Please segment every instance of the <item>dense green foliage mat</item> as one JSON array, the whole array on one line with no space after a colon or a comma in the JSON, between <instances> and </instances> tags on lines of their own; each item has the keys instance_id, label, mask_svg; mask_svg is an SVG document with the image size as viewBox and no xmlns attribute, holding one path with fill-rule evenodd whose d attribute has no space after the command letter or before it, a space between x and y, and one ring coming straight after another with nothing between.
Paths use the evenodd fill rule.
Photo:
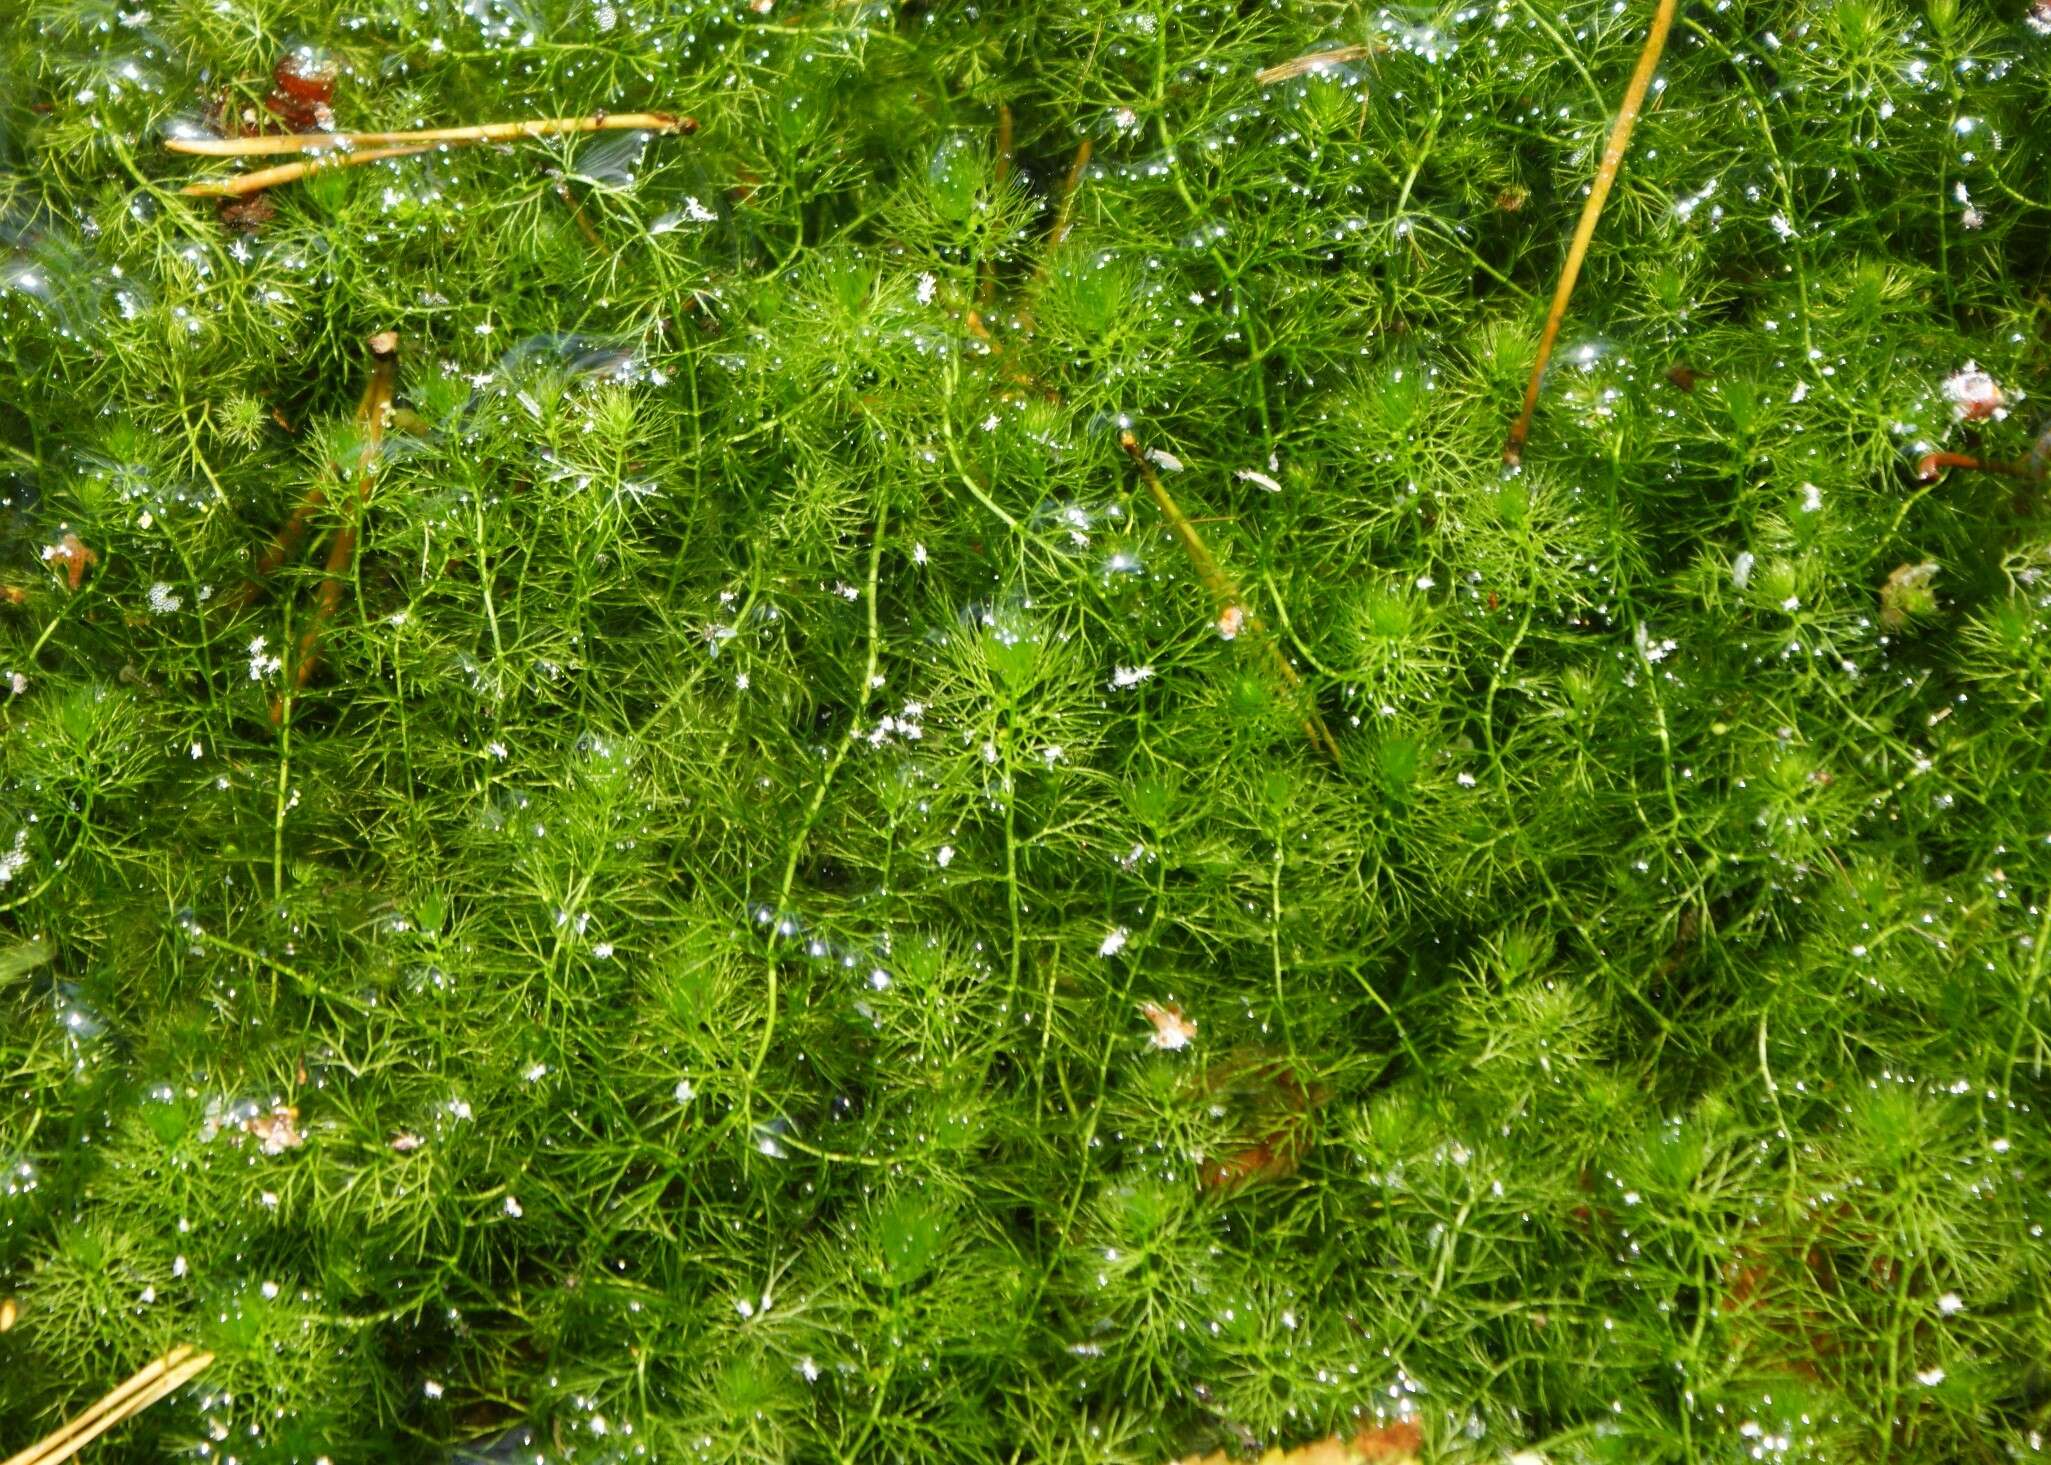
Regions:
<instances>
[{"instance_id":1,"label":"dense green foliage mat","mask_svg":"<svg viewBox=\"0 0 2051 1465\"><path fill-rule=\"evenodd\" d=\"M0 1286L0 1452L27 1444L169 1344L214 1350L211 1370L99 1448L111 1460L1156 1460L1410 1417L1440 1461L2000 1461L2038 1455L2051 1424L2051 1077L2051 524L2033 451L2051 356L2051 11L2038 4L1723 1L1684 8L1600 229L1519 471L1500 460L1554 278L1652 5L1500 0L1432 11L1331 3L522 0L19 0L0 21ZM164 136L266 121L273 64L297 44L336 58L335 125L386 129L650 108L692 113L697 133L524 140L328 171L228 210L176 190L244 165L172 155ZM1218 564L1200 574L1118 439L1128 428ZM305 542L249 590L258 555L317 487ZM398 333L393 407L359 416L383 330ZM2011 465L1917 477L1939 450Z\"/></svg>"}]
</instances>

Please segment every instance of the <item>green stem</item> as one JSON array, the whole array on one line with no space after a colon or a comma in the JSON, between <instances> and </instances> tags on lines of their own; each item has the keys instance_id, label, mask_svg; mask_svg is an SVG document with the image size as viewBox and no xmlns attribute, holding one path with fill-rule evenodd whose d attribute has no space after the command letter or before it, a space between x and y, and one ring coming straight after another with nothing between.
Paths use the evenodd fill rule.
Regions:
<instances>
[{"instance_id":1,"label":"green stem","mask_svg":"<svg viewBox=\"0 0 2051 1465\"><path fill-rule=\"evenodd\" d=\"M786 854L776 898L765 956L765 1015L763 1028L745 1078L744 1111L751 1128L754 1092L774 1041L779 1013L780 991L779 959L787 907L805 847L837 774L862 732L862 722L873 695L879 660L880 631L877 601L881 558L888 520L888 498L879 492L867 579L867 655L854 700L855 708L847 730L820 777Z\"/></svg>"}]
</instances>

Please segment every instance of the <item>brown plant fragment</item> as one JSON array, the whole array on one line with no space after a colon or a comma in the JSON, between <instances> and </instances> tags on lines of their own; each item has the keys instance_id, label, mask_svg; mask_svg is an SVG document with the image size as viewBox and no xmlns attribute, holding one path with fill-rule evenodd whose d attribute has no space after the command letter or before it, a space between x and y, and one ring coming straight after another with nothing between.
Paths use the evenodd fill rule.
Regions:
<instances>
[{"instance_id":1,"label":"brown plant fragment","mask_svg":"<svg viewBox=\"0 0 2051 1465\"><path fill-rule=\"evenodd\" d=\"M44 546L42 553L43 560L54 567L61 564L68 589L74 593L80 588L87 568L98 563L98 554L80 541L76 534L67 532L58 544Z\"/></svg>"},{"instance_id":2,"label":"brown plant fragment","mask_svg":"<svg viewBox=\"0 0 2051 1465\"><path fill-rule=\"evenodd\" d=\"M222 225L232 232L239 234L254 234L274 218L277 212L276 204L263 191L244 196L222 198L217 207L217 216Z\"/></svg>"},{"instance_id":3,"label":"brown plant fragment","mask_svg":"<svg viewBox=\"0 0 2051 1465\"><path fill-rule=\"evenodd\" d=\"M262 1152L267 1155L278 1155L287 1150L302 1147L305 1137L298 1127L299 1112L296 1106L278 1105L269 1114L256 1116L243 1122L243 1129L261 1142Z\"/></svg>"},{"instance_id":4,"label":"brown plant fragment","mask_svg":"<svg viewBox=\"0 0 2051 1465\"><path fill-rule=\"evenodd\" d=\"M1321 1087L1302 1085L1282 1060L1259 1050L1239 1050L1207 1070L1199 1081L1202 1094L1237 1117L1242 1139L1231 1150L1205 1161L1197 1173L1201 1188L1229 1195L1251 1184L1286 1179L1295 1172L1311 1145L1313 1113L1328 1095Z\"/></svg>"},{"instance_id":5,"label":"brown plant fragment","mask_svg":"<svg viewBox=\"0 0 2051 1465\"><path fill-rule=\"evenodd\" d=\"M1879 623L1889 631L1902 629L1912 618L1932 613L1936 607L1936 597L1930 586L1940 568L1934 560L1913 564L1905 563L1897 567L1882 585L1879 592L1880 606Z\"/></svg>"},{"instance_id":6,"label":"brown plant fragment","mask_svg":"<svg viewBox=\"0 0 2051 1465\"><path fill-rule=\"evenodd\" d=\"M1282 688L1300 703L1303 728L1312 746L1336 765L1341 761L1338 746L1294 666L1267 634L1262 621L1247 608L1239 586L1217 561L1194 525L1167 490L1153 462L1130 431L1120 433L1119 446L1132 460L1141 479L1217 609L1216 629L1223 640L1237 640L1243 633L1256 652L1264 652Z\"/></svg>"},{"instance_id":7,"label":"brown plant fragment","mask_svg":"<svg viewBox=\"0 0 2051 1465\"><path fill-rule=\"evenodd\" d=\"M1274 1446L1260 1455L1255 1465L1416 1465L1422 1445L1422 1432L1413 1421L1401 1420L1385 1425L1364 1425L1349 1438L1336 1434L1290 1449ZM1191 1455L1178 1460L1173 1465L1244 1465L1240 1458L1221 1450L1207 1455Z\"/></svg>"},{"instance_id":8,"label":"brown plant fragment","mask_svg":"<svg viewBox=\"0 0 2051 1465\"><path fill-rule=\"evenodd\" d=\"M309 48L300 48L282 55L274 69L274 87L266 101L266 109L289 130L296 133L330 130L334 124L332 105L339 68L335 61Z\"/></svg>"},{"instance_id":9,"label":"brown plant fragment","mask_svg":"<svg viewBox=\"0 0 2051 1465\"><path fill-rule=\"evenodd\" d=\"M1260 85L1265 86L1326 70L1371 56L1380 48L1364 44L1350 44L1332 49L1304 54L1255 72L1255 80Z\"/></svg>"}]
</instances>

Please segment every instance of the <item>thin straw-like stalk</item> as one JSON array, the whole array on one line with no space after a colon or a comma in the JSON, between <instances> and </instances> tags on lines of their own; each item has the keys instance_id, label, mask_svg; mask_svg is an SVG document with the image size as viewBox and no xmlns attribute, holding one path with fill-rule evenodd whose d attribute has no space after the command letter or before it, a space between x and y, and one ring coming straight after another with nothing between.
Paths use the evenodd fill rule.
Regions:
<instances>
[{"instance_id":1,"label":"thin straw-like stalk","mask_svg":"<svg viewBox=\"0 0 2051 1465\"><path fill-rule=\"evenodd\" d=\"M31 1465L48 1457L50 1452L79 1435L105 1416L123 1410L130 1400L137 1396L174 1366L190 1355L191 1349L183 1345L150 1362L52 1434L8 1458L4 1465Z\"/></svg>"},{"instance_id":2,"label":"thin straw-like stalk","mask_svg":"<svg viewBox=\"0 0 2051 1465\"><path fill-rule=\"evenodd\" d=\"M1349 44L1332 49L1300 55L1289 60L1257 71L1254 77L1258 85L1265 86L1319 72L1371 56L1381 48L1364 44Z\"/></svg>"},{"instance_id":3,"label":"thin straw-like stalk","mask_svg":"<svg viewBox=\"0 0 2051 1465\"><path fill-rule=\"evenodd\" d=\"M1094 142L1086 136L1079 144L1063 184L1054 225L1049 235L1048 244L1050 250L1061 245L1072 228L1072 214L1074 199L1092 156Z\"/></svg>"},{"instance_id":4,"label":"thin straw-like stalk","mask_svg":"<svg viewBox=\"0 0 2051 1465\"><path fill-rule=\"evenodd\" d=\"M393 145L431 145L502 141L609 130L635 130L693 133L699 124L691 117L659 112L607 113L602 111L582 116L499 122L465 126L377 132L339 132L255 135L231 138L170 138L165 146L173 152L214 157L246 157Z\"/></svg>"},{"instance_id":5,"label":"thin straw-like stalk","mask_svg":"<svg viewBox=\"0 0 2051 1465\"><path fill-rule=\"evenodd\" d=\"M49 1436L6 1460L5 1465L60 1465L99 1436L183 1386L210 1365L215 1355L195 1352L190 1346L180 1346L145 1366L80 1415Z\"/></svg>"},{"instance_id":6,"label":"thin straw-like stalk","mask_svg":"<svg viewBox=\"0 0 2051 1465\"><path fill-rule=\"evenodd\" d=\"M293 691L303 690L321 662L320 640L323 630L338 609L353 562L363 514L371 492L393 395L397 333L386 331L371 338L370 346L375 362L372 379L358 414L363 433L355 494L344 521L331 541L316 601L313 621L300 640L291 674ZM272 706L272 721L277 722L284 715L282 698Z\"/></svg>"},{"instance_id":7,"label":"thin straw-like stalk","mask_svg":"<svg viewBox=\"0 0 2051 1465\"><path fill-rule=\"evenodd\" d=\"M610 256L613 252L599 233L582 204L564 178L557 176L552 179L550 186L558 198L565 204L580 232L595 252Z\"/></svg>"},{"instance_id":8,"label":"thin straw-like stalk","mask_svg":"<svg viewBox=\"0 0 2051 1465\"><path fill-rule=\"evenodd\" d=\"M1644 47L1626 90L1560 274L1520 412L1510 432L1503 451L1504 462L1514 465L1519 463L1540 391L1541 381L1562 324L1564 314L1602 210L1620 168L1634 125L1663 51L1676 9L1676 0L1659 0Z\"/></svg>"},{"instance_id":9,"label":"thin straw-like stalk","mask_svg":"<svg viewBox=\"0 0 2051 1465\"><path fill-rule=\"evenodd\" d=\"M1010 106L1000 103L998 111L994 171L995 190L1000 196L1014 169L1014 121ZM986 257L981 263L979 299L983 311L991 310L995 299L994 261Z\"/></svg>"},{"instance_id":10,"label":"thin straw-like stalk","mask_svg":"<svg viewBox=\"0 0 2051 1465\"><path fill-rule=\"evenodd\" d=\"M1247 604L1238 586L1214 557L1197 530L1169 492L1132 433L1120 433L1120 446L1133 460L1146 487L1216 605L1220 632L1255 644L1265 653L1282 684L1300 699L1304 718L1302 726L1313 747L1336 763L1340 759L1336 742L1302 685L1301 677L1266 631L1264 624Z\"/></svg>"},{"instance_id":11,"label":"thin straw-like stalk","mask_svg":"<svg viewBox=\"0 0 2051 1465\"><path fill-rule=\"evenodd\" d=\"M239 604L245 608L261 594L262 582L275 573L300 544L313 518L325 504L324 491L317 480L302 497L287 520L260 556L251 579L244 585ZM389 405L391 392L389 362L382 360L360 398L354 419L358 429L368 431L374 418L381 422Z\"/></svg>"},{"instance_id":12,"label":"thin straw-like stalk","mask_svg":"<svg viewBox=\"0 0 2051 1465\"><path fill-rule=\"evenodd\" d=\"M182 195L193 197L239 197L297 181L315 172L365 165L390 159L415 155L431 150L431 143L332 153L217 180L205 180L187 185L180 190Z\"/></svg>"}]
</instances>

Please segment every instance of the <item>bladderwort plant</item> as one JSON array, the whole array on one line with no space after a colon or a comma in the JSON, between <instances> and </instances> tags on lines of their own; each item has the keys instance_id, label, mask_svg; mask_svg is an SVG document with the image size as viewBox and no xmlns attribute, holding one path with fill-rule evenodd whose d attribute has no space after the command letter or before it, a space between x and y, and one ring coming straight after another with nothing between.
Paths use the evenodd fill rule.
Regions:
<instances>
[{"instance_id":1,"label":"bladderwort plant","mask_svg":"<svg viewBox=\"0 0 2051 1465\"><path fill-rule=\"evenodd\" d=\"M2051 543L2043 465L2051 313L2051 11L2027 0L1743 0L1679 6L1600 209L1515 468L1503 464L1564 261L1658 6L1493 0L1458 7L1075 0L975 6L856 0L21 0L0 24L0 1452L27 1447L163 1356L208 1365L92 1447L103 1459L223 1461L1159 1461L1340 1437L1449 1462L1997 1462L2037 1458L2050 1431ZM294 158L195 157L168 140L480 128L515 132L332 164L227 200L188 195ZM534 134L523 122L603 115L697 122Z\"/></svg>"}]
</instances>

